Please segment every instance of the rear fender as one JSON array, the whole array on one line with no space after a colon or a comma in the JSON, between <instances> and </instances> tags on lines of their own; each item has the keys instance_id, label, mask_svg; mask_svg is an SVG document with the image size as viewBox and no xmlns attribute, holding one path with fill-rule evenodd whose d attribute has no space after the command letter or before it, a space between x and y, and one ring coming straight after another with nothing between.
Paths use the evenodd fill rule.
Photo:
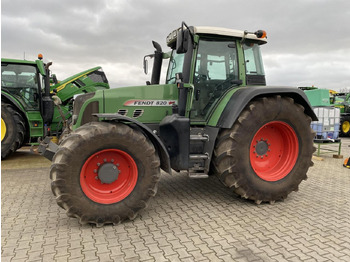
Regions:
<instances>
[{"instance_id":1,"label":"rear fender","mask_svg":"<svg viewBox=\"0 0 350 262\"><path fill-rule=\"evenodd\" d=\"M222 128L231 128L243 110L248 104L252 100L256 98L263 97L269 97L279 95L283 97L289 97L293 98L295 102L303 106L307 115L311 117L312 121L316 121L318 120L304 92L298 88L288 87L269 87L250 86L246 87L243 87L233 93L233 94L223 111L218 121L216 126Z\"/></svg>"},{"instance_id":2,"label":"rear fender","mask_svg":"<svg viewBox=\"0 0 350 262\"><path fill-rule=\"evenodd\" d=\"M131 123L135 125L142 130L142 131L151 141L158 153L160 158L161 164L161 169L170 174L171 174L171 171L170 158L165 146L158 136L153 133L151 129L142 123L133 119L116 113L112 114L105 114L101 113L103 114L93 114L93 115L103 119L106 121L111 121L120 122Z\"/></svg>"}]
</instances>

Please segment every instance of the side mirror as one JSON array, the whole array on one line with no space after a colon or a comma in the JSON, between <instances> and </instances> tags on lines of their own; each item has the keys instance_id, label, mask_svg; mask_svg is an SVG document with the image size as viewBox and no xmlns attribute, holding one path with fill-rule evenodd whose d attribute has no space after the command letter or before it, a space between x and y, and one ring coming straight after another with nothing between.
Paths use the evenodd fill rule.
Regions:
<instances>
[{"instance_id":1,"label":"side mirror","mask_svg":"<svg viewBox=\"0 0 350 262\"><path fill-rule=\"evenodd\" d=\"M189 29L185 29L185 31L183 28L179 29L177 34L176 51L179 55L180 54L186 53L188 49L189 40L190 36L190 32Z\"/></svg>"},{"instance_id":2,"label":"side mirror","mask_svg":"<svg viewBox=\"0 0 350 262\"><path fill-rule=\"evenodd\" d=\"M59 83L58 82L57 78L55 74L52 75L52 79L54 83L55 84Z\"/></svg>"},{"instance_id":3,"label":"side mirror","mask_svg":"<svg viewBox=\"0 0 350 262\"><path fill-rule=\"evenodd\" d=\"M145 56L143 62L143 66L144 72L147 76L148 72L148 62L146 58L148 56Z\"/></svg>"},{"instance_id":4,"label":"side mirror","mask_svg":"<svg viewBox=\"0 0 350 262\"><path fill-rule=\"evenodd\" d=\"M145 57L144 55L143 66L144 72L147 76L148 72L148 62L147 58L152 58L155 56L153 55L146 55Z\"/></svg>"}]
</instances>

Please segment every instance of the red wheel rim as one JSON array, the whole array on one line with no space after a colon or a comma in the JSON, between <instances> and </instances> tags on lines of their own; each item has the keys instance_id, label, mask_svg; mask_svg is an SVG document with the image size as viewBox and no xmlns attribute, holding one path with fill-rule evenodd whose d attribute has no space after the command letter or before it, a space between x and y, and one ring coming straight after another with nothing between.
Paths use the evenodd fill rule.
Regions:
<instances>
[{"instance_id":1,"label":"red wheel rim","mask_svg":"<svg viewBox=\"0 0 350 262\"><path fill-rule=\"evenodd\" d=\"M299 151L299 142L296 134L293 128L285 122L279 121L274 121L268 123L261 127L255 135L250 146L250 162L253 169L260 178L267 181L277 181L287 176L294 167L298 157Z\"/></svg>"},{"instance_id":2,"label":"red wheel rim","mask_svg":"<svg viewBox=\"0 0 350 262\"><path fill-rule=\"evenodd\" d=\"M138 172L136 163L130 155L123 151L115 149L107 149L98 152L89 157L86 161L81 170L80 177L80 184L83 191L87 197L95 202L103 204L110 204L118 202L127 197L133 190L137 182L138 176ZM111 180L106 183L105 177L108 172L109 178L113 176Z\"/></svg>"}]
</instances>

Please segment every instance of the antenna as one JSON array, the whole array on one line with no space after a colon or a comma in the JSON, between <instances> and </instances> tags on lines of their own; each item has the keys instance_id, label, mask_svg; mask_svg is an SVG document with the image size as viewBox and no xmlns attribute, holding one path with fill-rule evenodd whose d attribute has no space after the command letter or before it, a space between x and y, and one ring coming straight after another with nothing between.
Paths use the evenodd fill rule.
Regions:
<instances>
[{"instance_id":1,"label":"antenna","mask_svg":"<svg viewBox=\"0 0 350 262\"><path fill-rule=\"evenodd\" d=\"M25 52L24 50L23 59L24 61L25 59Z\"/></svg>"}]
</instances>

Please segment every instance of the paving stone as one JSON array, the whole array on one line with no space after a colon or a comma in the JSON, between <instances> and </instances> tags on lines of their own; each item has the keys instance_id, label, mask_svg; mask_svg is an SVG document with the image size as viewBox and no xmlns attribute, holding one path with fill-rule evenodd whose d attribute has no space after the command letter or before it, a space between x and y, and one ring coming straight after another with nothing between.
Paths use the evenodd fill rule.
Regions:
<instances>
[{"instance_id":1,"label":"paving stone","mask_svg":"<svg viewBox=\"0 0 350 262\"><path fill-rule=\"evenodd\" d=\"M265 204L257 205L234 195L229 188L225 188L214 176L203 180L191 180L183 173L175 173L171 176L163 173L158 186L158 192L149 205L135 220L116 225L109 225L99 228L89 225L80 225L76 219L67 217L64 210L58 207L50 189L49 167L40 168L28 166L2 170L1 177L2 210L1 215L1 260L14 262L55 261L235 261L350 261L350 194L350 171L342 167L343 160L334 159L330 156L323 156L324 161L314 160L315 164L308 172L308 180L301 183L299 192L290 194L284 202L277 202L273 205ZM350 138L344 138L342 152L344 156L350 155Z\"/></svg>"}]
</instances>

